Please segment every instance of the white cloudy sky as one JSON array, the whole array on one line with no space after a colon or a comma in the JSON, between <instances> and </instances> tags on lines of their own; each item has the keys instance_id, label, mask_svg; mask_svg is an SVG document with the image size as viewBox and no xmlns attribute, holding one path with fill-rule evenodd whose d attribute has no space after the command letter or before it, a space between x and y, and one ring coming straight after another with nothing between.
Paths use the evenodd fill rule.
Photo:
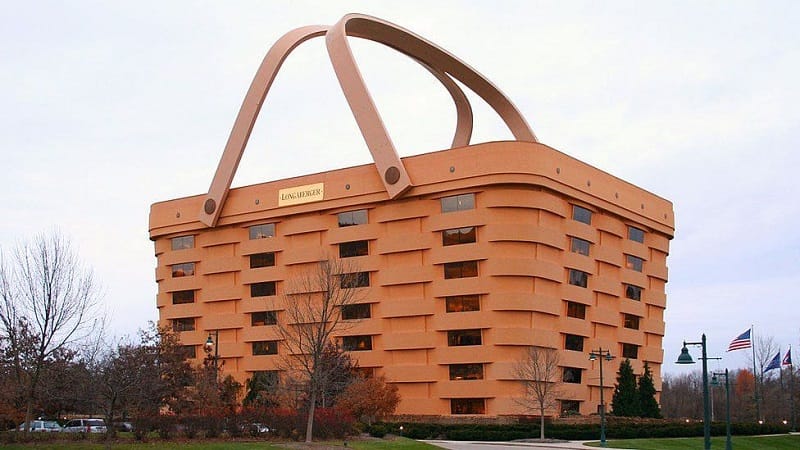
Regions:
<instances>
[{"instance_id":1,"label":"white cloudy sky","mask_svg":"<svg viewBox=\"0 0 800 450\"><path fill-rule=\"evenodd\" d=\"M671 247L664 371L673 372L681 341L708 333L710 355L726 356L720 367L745 367L749 352L723 353L729 341L752 324L784 347L800 347L798 301L800 246L798 192L800 101L800 2L673 1L663 2L404 1L400 2L213 1L0 1L0 206L0 244L4 247L56 226L71 238L103 283L113 332L129 335L156 317L153 248L147 233L150 203L205 192L247 87L266 50L284 32L302 25L335 23L345 12L363 12L397 23L443 46L487 76L517 104L543 142L674 202L678 229ZM320 38L301 46L287 61L268 98L234 184L243 185L371 161L337 85ZM401 156L446 148L455 123L449 97L425 70L378 44L355 42L354 50ZM477 103L475 142L510 138L496 116Z\"/></svg>"}]
</instances>

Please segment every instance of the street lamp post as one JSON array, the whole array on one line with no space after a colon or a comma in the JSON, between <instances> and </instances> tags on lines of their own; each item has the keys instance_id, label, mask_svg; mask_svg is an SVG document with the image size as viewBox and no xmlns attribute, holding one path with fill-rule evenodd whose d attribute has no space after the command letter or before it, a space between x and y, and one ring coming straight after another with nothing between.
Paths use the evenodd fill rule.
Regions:
<instances>
[{"instance_id":1,"label":"street lamp post","mask_svg":"<svg viewBox=\"0 0 800 450\"><path fill-rule=\"evenodd\" d=\"M712 373L712 377L711 384L718 387L719 383L717 377L718 376L725 375L726 406L726 450L732 450L731 433L730 408L730 399L729 378L728 369L726 368L724 372L716 372Z\"/></svg>"},{"instance_id":2,"label":"street lamp post","mask_svg":"<svg viewBox=\"0 0 800 450\"><path fill-rule=\"evenodd\" d=\"M684 341L680 354L676 363L679 364L693 364L694 362L688 350L687 345L697 345L701 346L702 352L702 372L703 394L704 436L704 450L711 450L710 427L710 412L708 382L707 354L706 341L706 335L702 334L701 342L690 342Z\"/></svg>"},{"instance_id":3,"label":"street lamp post","mask_svg":"<svg viewBox=\"0 0 800 450\"><path fill-rule=\"evenodd\" d=\"M213 360L215 380L217 380L218 376L219 342L219 330L214 330L214 336L209 332L208 338L204 345L206 353L210 356L212 351L214 352L213 356Z\"/></svg>"},{"instance_id":4,"label":"street lamp post","mask_svg":"<svg viewBox=\"0 0 800 450\"><path fill-rule=\"evenodd\" d=\"M602 347L597 350L592 350L589 355L589 360L592 361L599 360L599 372L600 394L600 410L601 428L600 443L601 447L607 447L606 437L604 391L603 376L603 360L610 361L614 358L608 349L602 349Z\"/></svg>"}]
</instances>

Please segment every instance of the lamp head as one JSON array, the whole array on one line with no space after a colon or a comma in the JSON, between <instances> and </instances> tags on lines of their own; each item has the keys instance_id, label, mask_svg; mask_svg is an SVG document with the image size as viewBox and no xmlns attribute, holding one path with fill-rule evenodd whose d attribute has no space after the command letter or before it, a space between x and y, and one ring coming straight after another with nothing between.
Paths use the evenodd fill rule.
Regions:
<instances>
[{"instance_id":1,"label":"lamp head","mask_svg":"<svg viewBox=\"0 0 800 450\"><path fill-rule=\"evenodd\" d=\"M610 353L610 352L605 355L606 361L610 361L614 358L613 357Z\"/></svg>"},{"instance_id":2,"label":"lamp head","mask_svg":"<svg viewBox=\"0 0 800 450\"><path fill-rule=\"evenodd\" d=\"M590 353L589 360L591 361L595 361L597 359L597 355L593 353Z\"/></svg>"},{"instance_id":3,"label":"lamp head","mask_svg":"<svg viewBox=\"0 0 800 450\"><path fill-rule=\"evenodd\" d=\"M710 383L711 386L719 386L720 384L719 380L716 374L712 374L712 377Z\"/></svg>"},{"instance_id":4,"label":"lamp head","mask_svg":"<svg viewBox=\"0 0 800 450\"><path fill-rule=\"evenodd\" d=\"M689 353L688 349L685 344L681 350L681 353L678 358L676 362L676 364L694 364L695 362Z\"/></svg>"},{"instance_id":5,"label":"lamp head","mask_svg":"<svg viewBox=\"0 0 800 450\"><path fill-rule=\"evenodd\" d=\"M206 352L211 352L209 351L213 350L214 345L214 341L211 334L210 333L204 345L204 348Z\"/></svg>"}]
</instances>

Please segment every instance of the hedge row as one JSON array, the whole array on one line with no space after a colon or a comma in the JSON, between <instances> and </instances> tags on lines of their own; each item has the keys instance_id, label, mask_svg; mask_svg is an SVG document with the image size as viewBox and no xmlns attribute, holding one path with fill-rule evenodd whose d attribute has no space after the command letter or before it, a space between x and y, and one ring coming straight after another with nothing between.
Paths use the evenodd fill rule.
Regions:
<instances>
[{"instance_id":1,"label":"hedge row","mask_svg":"<svg viewBox=\"0 0 800 450\"><path fill-rule=\"evenodd\" d=\"M386 433L399 434L414 439L439 439L469 441L506 441L522 439L535 439L539 437L539 425L534 423L528 423L501 425L473 424L398 423L376 423L366 429L374 437L383 437ZM642 422L621 420L608 422L606 429L607 438L637 438L694 437L703 435L703 424L699 422L688 423L673 421L654 421ZM599 422L590 424L549 424L545 426L545 434L547 438L568 440L591 440L598 439L600 432ZM737 423L732 425L732 434L741 435L779 434L789 432L789 426L780 424L763 424ZM711 431L713 436L724 436L726 432L725 423L713 423Z\"/></svg>"}]
</instances>

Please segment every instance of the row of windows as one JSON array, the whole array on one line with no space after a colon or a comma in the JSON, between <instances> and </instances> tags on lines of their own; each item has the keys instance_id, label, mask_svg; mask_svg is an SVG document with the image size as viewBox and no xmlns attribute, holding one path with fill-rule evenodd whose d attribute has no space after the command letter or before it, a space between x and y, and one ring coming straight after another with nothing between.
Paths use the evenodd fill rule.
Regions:
<instances>
[{"instance_id":1,"label":"row of windows","mask_svg":"<svg viewBox=\"0 0 800 450\"><path fill-rule=\"evenodd\" d=\"M586 208L576 205L572 205L572 219L579 222L591 225L592 219L592 211ZM631 226L627 226L628 234L628 239L635 242L644 243L644 230Z\"/></svg>"},{"instance_id":2,"label":"row of windows","mask_svg":"<svg viewBox=\"0 0 800 450\"><path fill-rule=\"evenodd\" d=\"M576 302L567 301L567 316L572 318L585 319L587 306L584 304ZM635 315L625 313L623 316L623 326L630 329L639 330L640 317Z\"/></svg>"},{"instance_id":3,"label":"row of windows","mask_svg":"<svg viewBox=\"0 0 800 450\"><path fill-rule=\"evenodd\" d=\"M564 349L575 351L584 351L584 342L586 338L584 336L569 334L564 334ZM637 359L639 346L635 344L622 343L622 357L630 359Z\"/></svg>"}]
</instances>

